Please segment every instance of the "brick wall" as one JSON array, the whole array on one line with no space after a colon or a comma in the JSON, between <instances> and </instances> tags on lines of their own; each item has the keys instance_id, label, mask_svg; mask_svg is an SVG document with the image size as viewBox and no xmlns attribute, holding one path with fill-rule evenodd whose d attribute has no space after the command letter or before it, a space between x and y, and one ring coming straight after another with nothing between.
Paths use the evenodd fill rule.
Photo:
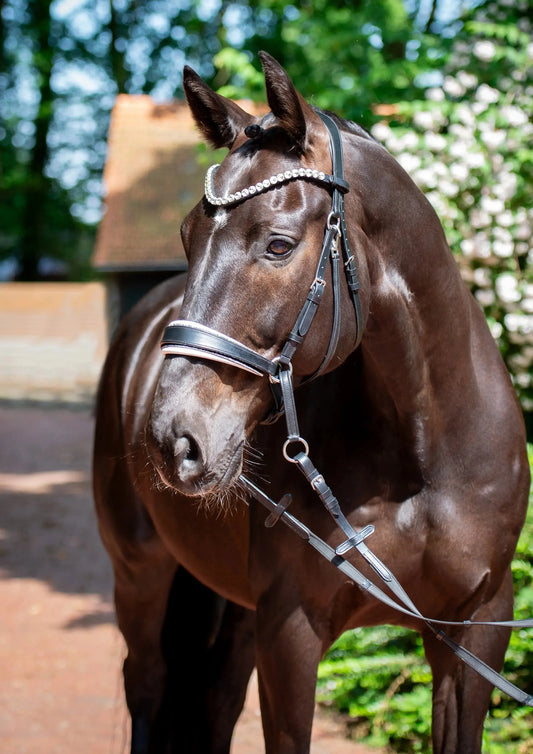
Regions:
<instances>
[{"instance_id":1,"label":"brick wall","mask_svg":"<svg viewBox=\"0 0 533 754\"><path fill-rule=\"evenodd\" d=\"M0 288L0 399L23 400L44 400L74 402L89 402L93 400L101 368L107 351L108 339L106 286L100 283L1 283Z\"/></svg>"}]
</instances>

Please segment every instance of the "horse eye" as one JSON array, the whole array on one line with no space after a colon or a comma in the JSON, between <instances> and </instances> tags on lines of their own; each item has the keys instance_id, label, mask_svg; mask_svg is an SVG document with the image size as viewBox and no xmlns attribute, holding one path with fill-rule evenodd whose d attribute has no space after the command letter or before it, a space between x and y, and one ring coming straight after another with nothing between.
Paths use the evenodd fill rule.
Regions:
<instances>
[{"instance_id":1,"label":"horse eye","mask_svg":"<svg viewBox=\"0 0 533 754\"><path fill-rule=\"evenodd\" d=\"M267 246L268 253L278 257L287 255L293 248L293 244L285 240L279 239L275 239L269 243L268 248Z\"/></svg>"}]
</instances>

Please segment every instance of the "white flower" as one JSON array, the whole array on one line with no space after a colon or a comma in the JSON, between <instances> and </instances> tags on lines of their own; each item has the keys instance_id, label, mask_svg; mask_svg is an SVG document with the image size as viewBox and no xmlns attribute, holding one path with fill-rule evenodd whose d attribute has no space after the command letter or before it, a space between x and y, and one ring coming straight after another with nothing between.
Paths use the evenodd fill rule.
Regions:
<instances>
[{"instance_id":1,"label":"white flower","mask_svg":"<svg viewBox=\"0 0 533 754\"><path fill-rule=\"evenodd\" d=\"M532 229L526 217L524 219L517 227L514 235L517 240L521 240L526 241L530 239L533 234Z\"/></svg>"},{"instance_id":2,"label":"white flower","mask_svg":"<svg viewBox=\"0 0 533 754\"><path fill-rule=\"evenodd\" d=\"M512 226L515 220L513 214L510 210L506 210L497 216L497 221L502 228L508 228Z\"/></svg>"},{"instance_id":3,"label":"white flower","mask_svg":"<svg viewBox=\"0 0 533 754\"><path fill-rule=\"evenodd\" d=\"M455 123L450 126L449 131L455 138L464 141L469 141L473 138L471 129L467 128L463 125Z\"/></svg>"},{"instance_id":4,"label":"white flower","mask_svg":"<svg viewBox=\"0 0 533 754\"><path fill-rule=\"evenodd\" d=\"M465 162L469 169L471 170L483 167L485 163L485 159L484 155L480 152L474 151L469 151L464 156Z\"/></svg>"},{"instance_id":5,"label":"white flower","mask_svg":"<svg viewBox=\"0 0 533 754\"><path fill-rule=\"evenodd\" d=\"M507 136L506 131L499 129L501 130L487 130L482 132L481 137L482 140L488 148L492 150L496 150L505 143Z\"/></svg>"},{"instance_id":6,"label":"white flower","mask_svg":"<svg viewBox=\"0 0 533 754\"><path fill-rule=\"evenodd\" d=\"M479 267L474 270L473 275L475 284L480 287L485 288L490 286L491 282L489 272L486 267Z\"/></svg>"},{"instance_id":7,"label":"white flower","mask_svg":"<svg viewBox=\"0 0 533 754\"><path fill-rule=\"evenodd\" d=\"M519 108L515 106L510 105L502 108L501 110L501 114L507 121L510 126L518 127L524 125L528 122L528 118L525 112Z\"/></svg>"},{"instance_id":8,"label":"white flower","mask_svg":"<svg viewBox=\"0 0 533 754\"><path fill-rule=\"evenodd\" d=\"M392 132L389 126L386 123L380 122L375 124L372 128L372 134L376 140L381 142L386 143L391 136Z\"/></svg>"},{"instance_id":9,"label":"white flower","mask_svg":"<svg viewBox=\"0 0 533 754\"><path fill-rule=\"evenodd\" d=\"M475 117L479 117L482 114L487 110L488 106L486 103L480 102L473 102L471 105L471 110Z\"/></svg>"},{"instance_id":10,"label":"white flower","mask_svg":"<svg viewBox=\"0 0 533 754\"><path fill-rule=\"evenodd\" d=\"M441 152L445 150L447 145L446 139L440 134L429 132L425 133L425 144L430 151L437 152Z\"/></svg>"},{"instance_id":11,"label":"white flower","mask_svg":"<svg viewBox=\"0 0 533 754\"><path fill-rule=\"evenodd\" d=\"M502 241L497 240L493 242L492 248L495 255L501 258L508 258L512 257L514 249L513 243Z\"/></svg>"},{"instance_id":12,"label":"white flower","mask_svg":"<svg viewBox=\"0 0 533 754\"><path fill-rule=\"evenodd\" d=\"M435 120L432 113L428 111L421 110L415 113L413 119L414 125L423 130L431 130L435 124Z\"/></svg>"},{"instance_id":13,"label":"white flower","mask_svg":"<svg viewBox=\"0 0 533 754\"><path fill-rule=\"evenodd\" d=\"M493 322L490 326L491 334L494 339L497 339L502 335L503 331L503 327L501 323L497 322Z\"/></svg>"},{"instance_id":14,"label":"white flower","mask_svg":"<svg viewBox=\"0 0 533 754\"><path fill-rule=\"evenodd\" d=\"M504 316L505 325L510 332L525 334L533 333L533 317L527 314L514 313L510 313Z\"/></svg>"},{"instance_id":15,"label":"white flower","mask_svg":"<svg viewBox=\"0 0 533 754\"><path fill-rule=\"evenodd\" d=\"M437 184L437 178L436 173L432 170L428 168L423 168L415 172L414 179L418 185L427 188L435 188Z\"/></svg>"},{"instance_id":16,"label":"white flower","mask_svg":"<svg viewBox=\"0 0 533 754\"><path fill-rule=\"evenodd\" d=\"M525 288L522 305L523 310L528 313L533 314L533 285L527 285Z\"/></svg>"},{"instance_id":17,"label":"white flower","mask_svg":"<svg viewBox=\"0 0 533 754\"><path fill-rule=\"evenodd\" d=\"M509 230L502 227L496 226L493 230L493 236L496 240L507 243L512 243L513 239L511 234Z\"/></svg>"},{"instance_id":18,"label":"white flower","mask_svg":"<svg viewBox=\"0 0 533 754\"><path fill-rule=\"evenodd\" d=\"M412 150L417 148L418 144L418 138L417 134L412 131L407 131L398 141L398 149L403 151L404 150Z\"/></svg>"},{"instance_id":19,"label":"white flower","mask_svg":"<svg viewBox=\"0 0 533 754\"><path fill-rule=\"evenodd\" d=\"M475 43L473 51L474 55L479 59L483 61L489 62L493 59L496 52L496 47L491 41L487 40L480 40Z\"/></svg>"},{"instance_id":20,"label":"white flower","mask_svg":"<svg viewBox=\"0 0 533 754\"><path fill-rule=\"evenodd\" d=\"M485 228L491 225L491 217L487 212L477 208L474 208L470 214L470 224L475 228Z\"/></svg>"},{"instance_id":21,"label":"white flower","mask_svg":"<svg viewBox=\"0 0 533 754\"><path fill-rule=\"evenodd\" d=\"M421 166L421 161L419 157L408 152L404 152L397 157L398 161L403 168L409 173L414 173Z\"/></svg>"},{"instance_id":22,"label":"white flower","mask_svg":"<svg viewBox=\"0 0 533 754\"><path fill-rule=\"evenodd\" d=\"M456 111L458 117L463 125L473 127L476 125L476 118L471 107L465 104L461 104Z\"/></svg>"},{"instance_id":23,"label":"white flower","mask_svg":"<svg viewBox=\"0 0 533 754\"><path fill-rule=\"evenodd\" d=\"M438 176L442 178L444 177L448 177L448 173L449 173L447 165L443 161L436 160L431 163L431 167L434 172Z\"/></svg>"},{"instance_id":24,"label":"white flower","mask_svg":"<svg viewBox=\"0 0 533 754\"><path fill-rule=\"evenodd\" d=\"M500 199L489 196L482 196L480 203L481 209L488 214L493 216L504 211L505 207L504 202Z\"/></svg>"},{"instance_id":25,"label":"white flower","mask_svg":"<svg viewBox=\"0 0 533 754\"><path fill-rule=\"evenodd\" d=\"M491 104L497 103L500 97L500 92L486 84L482 83L476 92L475 98L480 102Z\"/></svg>"},{"instance_id":26,"label":"white flower","mask_svg":"<svg viewBox=\"0 0 533 754\"><path fill-rule=\"evenodd\" d=\"M440 102L444 100L445 96L443 90L439 87L432 87L426 91L426 98L431 101Z\"/></svg>"},{"instance_id":27,"label":"white flower","mask_svg":"<svg viewBox=\"0 0 533 754\"><path fill-rule=\"evenodd\" d=\"M472 256L475 251L475 245L473 239L463 239L460 244L462 252L466 256Z\"/></svg>"},{"instance_id":28,"label":"white flower","mask_svg":"<svg viewBox=\"0 0 533 754\"><path fill-rule=\"evenodd\" d=\"M485 289L483 290L478 290L474 293L477 300L482 307L489 307L494 304L495 300L495 295L493 291Z\"/></svg>"},{"instance_id":29,"label":"white flower","mask_svg":"<svg viewBox=\"0 0 533 754\"><path fill-rule=\"evenodd\" d=\"M499 176L499 182L494 187L494 194L499 198L506 200L511 199L515 194L517 186L516 174L502 171Z\"/></svg>"},{"instance_id":30,"label":"white flower","mask_svg":"<svg viewBox=\"0 0 533 754\"><path fill-rule=\"evenodd\" d=\"M463 70L457 73L456 77L460 84L467 89L473 88L479 82L476 76ZM467 50L469 51L468 45Z\"/></svg>"},{"instance_id":31,"label":"white flower","mask_svg":"<svg viewBox=\"0 0 533 754\"><path fill-rule=\"evenodd\" d=\"M465 87L461 84L458 80L451 76L446 76L443 83L443 89L449 96L454 97L460 97L464 95L466 91Z\"/></svg>"},{"instance_id":32,"label":"white flower","mask_svg":"<svg viewBox=\"0 0 533 754\"><path fill-rule=\"evenodd\" d=\"M520 301L521 297L520 291L518 289L518 283L515 277L510 273L502 273L496 280L496 291L498 296L502 301L510 303ZM506 318L506 325L507 323L507 316Z\"/></svg>"},{"instance_id":33,"label":"white flower","mask_svg":"<svg viewBox=\"0 0 533 754\"><path fill-rule=\"evenodd\" d=\"M489 258L491 255L491 245L489 240L484 233L477 233L475 237L474 244L474 256L478 258L485 259Z\"/></svg>"},{"instance_id":34,"label":"white flower","mask_svg":"<svg viewBox=\"0 0 533 754\"><path fill-rule=\"evenodd\" d=\"M467 165L461 162L454 162L450 167L450 171L451 177L459 183L463 183L468 178L469 172Z\"/></svg>"},{"instance_id":35,"label":"white flower","mask_svg":"<svg viewBox=\"0 0 533 754\"><path fill-rule=\"evenodd\" d=\"M439 189L444 196L452 197L457 195L459 191L459 186L451 181L449 180L442 180L439 184Z\"/></svg>"}]
</instances>

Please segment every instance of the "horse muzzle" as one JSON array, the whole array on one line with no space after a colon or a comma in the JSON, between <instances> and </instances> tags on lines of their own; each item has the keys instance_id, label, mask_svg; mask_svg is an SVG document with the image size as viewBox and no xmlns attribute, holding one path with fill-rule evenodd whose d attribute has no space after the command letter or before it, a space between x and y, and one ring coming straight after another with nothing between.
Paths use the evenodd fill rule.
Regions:
<instances>
[{"instance_id":1,"label":"horse muzzle","mask_svg":"<svg viewBox=\"0 0 533 754\"><path fill-rule=\"evenodd\" d=\"M204 432L202 426L180 423L177 416L169 423L164 422L162 426L156 417L152 416L147 433L147 446L153 464L163 484L187 496L203 496L221 491L231 486L242 471L244 438L237 433L230 431L228 437L223 430L218 432L214 430L209 433ZM226 440L223 448L221 442L217 442L217 435Z\"/></svg>"},{"instance_id":2,"label":"horse muzzle","mask_svg":"<svg viewBox=\"0 0 533 754\"><path fill-rule=\"evenodd\" d=\"M161 481L167 486L185 495L195 497L215 494L226 490L234 484L242 471L245 441L250 428L250 409L254 402L250 390L255 394L258 387L263 387L268 397L268 388L254 377L249 376L249 389L241 383L240 390L234 391L231 384L223 382L216 370L209 366L192 362L188 359L170 357L166 361L146 428L146 441L148 453Z\"/></svg>"}]
</instances>

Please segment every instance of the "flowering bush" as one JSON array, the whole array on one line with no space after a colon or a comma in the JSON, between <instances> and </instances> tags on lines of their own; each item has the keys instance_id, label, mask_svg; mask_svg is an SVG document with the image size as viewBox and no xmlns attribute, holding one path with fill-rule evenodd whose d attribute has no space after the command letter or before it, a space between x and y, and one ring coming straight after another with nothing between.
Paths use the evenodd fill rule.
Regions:
<instances>
[{"instance_id":1,"label":"flowering bush","mask_svg":"<svg viewBox=\"0 0 533 754\"><path fill-rule=\"evenodd\" d=\"M509 369L524 410L533 412L533 249L532 245L533 211L532 180L533 156L533 66L533 27L527 0L500 0L476 9L465 21L462 32L453 42L440 85L428 89L425 100L400 104L391 121L377 123L371 131L396 157L426 194L440 216L463 275L483 309Z\"/></svg>"}]
</instances>

